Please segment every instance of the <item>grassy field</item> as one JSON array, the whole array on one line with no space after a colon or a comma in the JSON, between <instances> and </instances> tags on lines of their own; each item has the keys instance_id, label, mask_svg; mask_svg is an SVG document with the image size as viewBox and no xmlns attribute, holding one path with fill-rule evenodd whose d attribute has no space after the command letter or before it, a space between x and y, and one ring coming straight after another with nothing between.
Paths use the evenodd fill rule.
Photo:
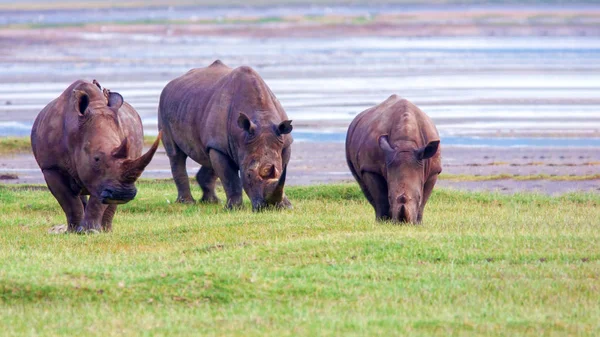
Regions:
<instances>
[{"instance_id":1,"label":"grassy field","mask_svg":"<svg viewBox=\"0 0 600 337\"><path fill-rule=\"evenodd\" d=\"M0 186L0 326L3 335L273 335L388 335L409 334L413 336L484 335L489 336L600 335L600 230L600 194L574 194L557 197L529 194L510 196L437 190L433 195L422 226L376 223L371 209L355 185L335 185L288 188L288 194L295 207L293 211L252 213L248 204L245 210L230 212L217 205L173 205L176 193L172 183L147 181L140 184L138 198L118 210L113 233L87 236L46 234L51 226L64 223L62 211L45 187Z\"/></svg>"},{"instance_id":2,"label":"grassy field","mask_svg":"<svg viewBox=\"0 0 600 337\"><path fill-rule=\"evenodd\" d=\"M0 137L0 155L25 154L32 153L30 137ZM147 146L151 146L156 139L156 136L144 136L144 144Z\"/></svg>"}]
</instances>

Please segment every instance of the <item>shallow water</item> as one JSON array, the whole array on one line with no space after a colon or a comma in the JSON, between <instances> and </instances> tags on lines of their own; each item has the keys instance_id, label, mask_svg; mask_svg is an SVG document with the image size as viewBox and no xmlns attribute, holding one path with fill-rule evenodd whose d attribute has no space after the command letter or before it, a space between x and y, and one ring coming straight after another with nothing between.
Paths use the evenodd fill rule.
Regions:
<instances>
[{"instance_id":1,"label":"shallow water","mask_svg":"<svg viewBox=\"0 0 600 337\"><path fill-rule=\"evenodd\" d=\"M373 37L271 38L233 37L171 34L166 30L164 34L80 33L67 31L64 36L51 36L2 50L7 52L0 57L0 136L28 135L35 116L50 101L56 97L75 79L98 79L102 85L120 93L139 111L148 134L155 134L158 97L168 81L195 67L207 66L217 57L232 67L247 64L258 70L295 123L311 126L294 130L297 141L343 141L346 126L357 114L396 93L416 104L434 120L445 143L457 145L528 146L598 146L600 125L600 37L448 37L410 38ZM512 134L534 134L541 137L505 137ZM359 11L365 9L359 6L350 10Z\"/></svg>"}]
</instances>

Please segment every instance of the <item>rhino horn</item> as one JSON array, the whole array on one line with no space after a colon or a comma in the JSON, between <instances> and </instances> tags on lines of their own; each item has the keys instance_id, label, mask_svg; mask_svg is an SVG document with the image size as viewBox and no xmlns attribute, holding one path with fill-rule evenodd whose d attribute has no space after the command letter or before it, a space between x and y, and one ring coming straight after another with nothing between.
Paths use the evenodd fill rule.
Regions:
<instances>
[{"instance_id":1,"label":"rhino horn","mask_svg":"<svg viewBox=\"0 0 600 337\"><path fill-rule=\"evenodd\" d=\"M119 158L124 159L122 158L127 158L129 150L128 147L128 139L129 138L125 137L119 146L113 150L112 155L115 158Z\"/></svg>"},{"instance_id":2,"label":"rhino horn","mask_svg":"<svg viewBox=\"0 0 600 337\"><path fill-rule=\"evenodd\" d=\"M152 159L157 149L160 142L161 137L161 133L160 131L157 138L149 150L144 154L138 158L133 160L125 160L123 163L123 180L129 182L133 182L138 179L141 175L143 171Z\"/></svg>"},{"instance_id":3,"label":"rhino horn","mask_svg":"<svg viewBox=\"0 0 600 337\"><path fill-rule=\"evenodd\" d=\"M284 168L282 173L278 180L278 181L273 184L273 188L271 193L269 193L269 200L275 202L279 202L283 198L284 188L286 178L287 168L287 164Z\"/></svg>"}]
</instances>

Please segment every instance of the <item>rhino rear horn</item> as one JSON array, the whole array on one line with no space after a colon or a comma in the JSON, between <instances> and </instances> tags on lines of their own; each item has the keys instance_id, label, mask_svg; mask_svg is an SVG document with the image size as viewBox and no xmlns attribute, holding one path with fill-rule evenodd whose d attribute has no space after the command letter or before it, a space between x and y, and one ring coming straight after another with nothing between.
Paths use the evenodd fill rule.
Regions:
<instances>
[{"instance_id":1,"label":"rhino rear horn","mask_svg":"<svg viewBox=\"0 0 600 337\"><path fill-rule=\"evenodd\" d=\"M162 132L160 130L157 138L149 150L144 154L138 158L133 160L126 160L123 164L123 180L127 182L133 182L139 178L148 164L150 163L157 149L160 142Z\"/></svg>"},{"instance_id":2,"label":"rhino rear horn","mask_svg":"<svg viewBox=\"0 0 600 337\"><path fill-rule=\"evenodd\" d=\"M115 158L119 159L123 159L127 158L129 151L128 143L128 139L129 138L125 137L119 146L113 150L112 155Z\"/></svg>"}]
</instances>

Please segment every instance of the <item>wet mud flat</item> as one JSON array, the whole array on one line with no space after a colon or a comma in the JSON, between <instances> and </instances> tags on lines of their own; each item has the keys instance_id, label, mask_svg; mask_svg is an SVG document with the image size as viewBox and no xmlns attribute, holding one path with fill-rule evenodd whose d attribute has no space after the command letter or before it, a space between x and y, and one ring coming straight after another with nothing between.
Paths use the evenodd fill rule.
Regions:
<instances>
[{"instance_id":1,"label":"wet mud flat","mask_svg":"<svg viewBox=\"0 0 600 337\"><path fill-rule=\"evenodd\" d=\"M486 191L498 191L504 193L531 191L550 194L559 194L578 191L600 192L600 150L593 148L518 148L470 147L442 147L444 178L439 180L437 186L463 190ZM288 169L287 185L311 185L354 181L346 163L344 143L335 142L323 143L297 142L292 145L292 156ZM1 184L44 184L43 176L31 154L20 154L0 157L0 180ZM168 158L161 146L141 178L149 179L171 179L171 174ZM188 159L188 173L192 178L197 172L200 165ZM551 180L558 176L562 180ZM490 180L485 177L497 177ZM195 193L200 193L196 187Z\"/></svg>"},{"instance_id":2,"label":"wet mud flat","mask_svg":"<svg viewBox=\"0 0 600 337\"><path fill-rule=\"evenodd\" d=\"M6 17L13 20L0 27L0 125L0 136L28 136L36 114L76 79L98 80L102 85L122 94L139 112L147 135L156 134L158 97L167 82L195 67L207 66L218 58L232 67L249 65L256 69L277 96L295 126L293 152L288 174L290 186L353 181L346 165L343 140L347 126L357 114L395 93L413 102L433 119L442 137L444 176L468 176L442 179L438 185L471 190L485 189L512 192L531 189L552 194L578 190L597 191L598 180L576 177L593 177L600 173L600 9L595 6L558 6L486 6L466 9L461 7L393 7L357 6L296 8L285 6L267 10L229 9L176 9L147 21L148 9L132 9L134 14L108 19L98 10L96 22L81 22L72 11L59 10L53 14L30 12ZM33 156L24 154L0 158L1 183L44 183ZM171 178L168 158L160 151L142 177L146 178ZM550 179L525 180L502 178L512 176L574 177L557 181ZM188 163L190 177L197 172L198 164ZM526 147L514 137L529 137ZM493 180L471 181L480 177L498 177ZM40 13L44 15L44 22L34 22ZM568 149L560 137L569 137Z\"/></svg>"}]
</instances>

